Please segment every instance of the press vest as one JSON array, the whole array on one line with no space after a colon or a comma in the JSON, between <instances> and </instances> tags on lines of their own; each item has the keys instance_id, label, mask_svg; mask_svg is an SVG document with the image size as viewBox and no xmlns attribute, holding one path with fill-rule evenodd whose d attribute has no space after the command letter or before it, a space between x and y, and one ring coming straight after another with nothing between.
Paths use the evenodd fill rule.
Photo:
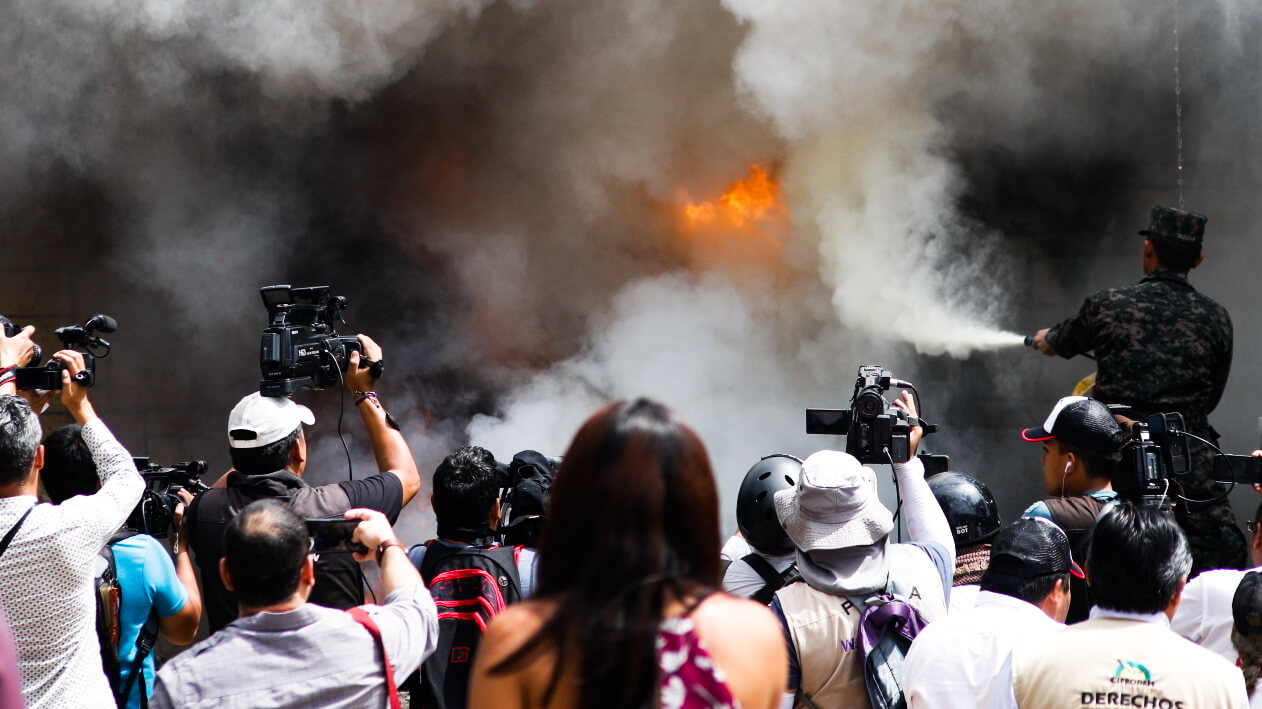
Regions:
<instances>
[{"instance_id":1,"label":"press vest","mask_svg":"<svg viewBox=\"0 0 1262 709\"><path fill-rule=\"evenodd\" d=\"M859 624L864 608L849 598L830 594L803 583L795 583L780 589L777 594L798 659L801 672L797 707L806 707L800 696L805 694L818 709L869 709L870 704L863 676L858 637ZM910 544L893 544L885 551L890 573L889 590L918 610L927 622L946 614L946 598L938 568L923 550Z\"/></svg>"},{"instance_id":2,"label":"press vest","mask_svg":"<svg viewBox=\"0 0 1262 709\"><path fill-rule=\"evenodd\" d=\"M1248 703L1241 671L1221 657L1177 635L1161 624L1125 619L1098 618L1018 644L1013 653L1013 691L1021 709L1052 709L1134 707L1157 709L1240 709Z\"/></svg>"}]
</instances>

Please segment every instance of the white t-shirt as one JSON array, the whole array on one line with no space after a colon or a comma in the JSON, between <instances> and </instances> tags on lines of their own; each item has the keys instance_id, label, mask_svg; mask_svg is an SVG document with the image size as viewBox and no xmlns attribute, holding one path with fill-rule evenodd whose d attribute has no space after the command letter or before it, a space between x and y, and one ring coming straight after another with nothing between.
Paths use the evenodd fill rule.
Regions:
<instances>
[{"instance_id":1,"label":"white t-shirt","mask_svg":"<svg viewBox=\"0 0 1262 709\"><path fill-rule=\"evenodd\" d=\"M737 557L727 569L722 582L723 590L735 596L748 599L765 586L766 582L758 572L741 557ZM794 563L796 558L796 551L777 556L767 555L757 551L752 551L767 561L778 572L782 572Z\"/></svg>"},{"instance_id":2,"label":"white t-shirt","mask_svg":"<svg viewBox=\"0 0 1262 709\"><path fill-rule=\"evenodd\" d=\"M742 558L748 554L753 552L753 548L741 534L735 532L727 541L723 546L721 550L721 559L730 563Z\"/></svg>"},{"instance_id":3,"label":"white t-shirt","mask_svg":"<svg viewBox=\"0 0 1262 709\"><path fill-rule=\"evenodd\" d=\"M981 590L979 585L975 584L966 584L968 585L954 586L951 591L949 607L949 613L957 613L966 612L973 609L978 599Z\"/></svg>"},{"instance_id":4,"label":"white t-shirt","mask_svg":"<svg viewBox=\"0 0 1262 709\"><path fill-rule=\"evenodd\" d=\"M1204 572L1187 583L1183 591L1182 598L1170 623L1171 629L1192 641L1218 654L1233 663L1238 659L1238 654L1232 644L1230 637L1233 625L1232 602L1236 589L1247 571L1222 569ZM1262 567L1256 567L1250 571L1262 571Z\"/></svg>"},{"instance_id":5,"label":"white t-shirt","mask_svg":"<svg viewBox=\"0 0 1262 709\"><path fill-rule=\"evenodd\" d=\"M954 611L928 625L915 639L907 655L904 670L905 692L911 709L941 709L986 707L997 675L1007 659L1016 640L1063 627L1034 605L1013 597L986 591L978 591L974 607L961 611ZM955 587L952 602L956 592L965 587Z\"/></svg>"}]
</instances>

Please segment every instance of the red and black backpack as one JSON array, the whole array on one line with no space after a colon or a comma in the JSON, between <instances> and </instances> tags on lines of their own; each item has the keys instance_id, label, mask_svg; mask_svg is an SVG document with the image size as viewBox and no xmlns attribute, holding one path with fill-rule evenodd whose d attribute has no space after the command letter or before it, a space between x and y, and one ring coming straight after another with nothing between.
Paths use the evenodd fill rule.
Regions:
<instances>
[{"instance_id":1,"label":"red and black backpack","mask_svg":"<svg viewBox=\"0 0 1262 709\"><path fill-rule=\"evenodd\" d=\"M520 601L522 597L517 561L522 546L452 546L430 540L420 567L420 572L437 606L440 636L435 652L425 660L419 669L420 683L408 682L413 692L412 706L427 709L462 709L467 706L468 683L478 645L489 622L508 605Z\"/></svg>"}]
</instances>

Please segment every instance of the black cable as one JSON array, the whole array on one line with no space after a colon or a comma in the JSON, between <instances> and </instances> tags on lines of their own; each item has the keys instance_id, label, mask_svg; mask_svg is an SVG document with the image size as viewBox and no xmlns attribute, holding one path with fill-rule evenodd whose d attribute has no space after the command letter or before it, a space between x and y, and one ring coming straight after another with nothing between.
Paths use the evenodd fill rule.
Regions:
<instances>
[{"instance_id":1,"label":"black cable","mask_svg":"<svg viewBox=\"0 0 1262 709\"><path fill-rule=\"evenodd\" d=\"M897 535L897 539L900 544L903 541L902 536L902 530L900 524L902 506L901 499L901 491L898 482L896 473L894 472L893 479L896 497L896 510L893 519ZM887 446L883 446L882 449L892 470L895 464Z\"/></svg>"},{"instance_id":2,"label":"black cable","mask_svg":"<svg viewBox=\"0 0 1262 709\"><path fill-rule=\"evenodd\" d=\"M1217 496L1204 500L1194 500L1176 493L1175 497L1190 504L1210 504L1225 499L1234 489L1235 483L1235 465L1228 456L1228 463L1232 472L1232 481L1228 483L1222 483L1218 481L1210 481L1219 484L1228 484L1227 490ZM1223 452L1215 443L1194 434L1184 431L1179 431L1180 435L1191 438L1208 446L1221 455ZM1189 450L1189 474L1191 471L1191 454Z\"/></svg>"},{"instance_id":3,"label":"black cable","mask_svg":"<svg viewBox=\"0 0 1262 709\"><path fill-rule=\"evenodd\" d=\"M343 446L346 457L348 468L348 481L353 481L353 468L351 456L348 445L343 434L343 420L346 386L340 365L336 358L328 347L328 341L325 339L323 353L328 355L333 362L334 369L337 373L339 382L339 412L337 426L337 434Z\"/></svg>"}]
</instances>

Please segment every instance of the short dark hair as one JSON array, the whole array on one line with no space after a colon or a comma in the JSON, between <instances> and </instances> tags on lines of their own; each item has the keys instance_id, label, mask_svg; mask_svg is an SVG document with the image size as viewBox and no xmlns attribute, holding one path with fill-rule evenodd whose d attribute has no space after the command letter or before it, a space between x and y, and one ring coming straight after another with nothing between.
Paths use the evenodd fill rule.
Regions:
<instances>
[{"instance_id":1,"label":"short dark hair","mask_svg":"<svg viewBox=\"0 0 1262 709\"><path fill-rule=\"evenodd\" d=\"M1069 590L1069 572L1052 573L1026 579L1004 574L995 573L988 568L983 574L980 581L980 589L1004 595L1025 601L1037 606L1053 591L1056 581L1060 580L1064 589Z\"/></svg>"},{"instance_id":2,"label":"short dark hair","mask_svg":"<svg viewBox=\"0 0 1262 709\"><path fill-rule=\"evenodd\" d=\"M69 424L52 432L44 441L45 457L40 479L51 501L57 505L76 495L89 495L96 492L100 483L97 468L82 434L79 424Z\"/></svg>"},{"instance_id":3,"label":"short dark hair","mask_svg":"<svg viewBox=\"0 0 1262 709\"><path fill-rule=\"evenodd\" d=\"M476 446L466 446L458 449L443 459L433 474L433 508L439 529L452 533L462 530L476 529L487 524L493 504L498 495L497 480L497 466L494 456L486 449Z\"/></svg>"},{"instance_id":4,"label":"short dark hair","mask_svg":"<svg viewBox=\"0 0 1262 709\"><path fill-rule=\"evenodd\" d=\"M24 481L28 477L40 444L42 431L37 415L33 412L25 399L15 395L2 395L0 399L0 486Z\"/></svg>"},{"instance_id":5,"label":"short dark hair","mask_svg":"<svg viewBox=\"0 0 1262 709\"><path fill-rule=\"evenodd\" d=\"M1117 473L1118 467L1118 462L1110 457L1117 457L1093 452L1084 451L1060 441L1063 452L1072 453L1078 458L1079 465L1085 469L1085 474L1089 477L1113 480Z\"/></svg>"},{"instance_id":6,"label":"short dark hair","mask_svg":"<svg viewBox=\"0 0 1262 709\"><path fill-rule=\"evenodd\" d=\"M260 475L278 471L286 467L288 463L290 451L297 442L301 432L301 425L285 438L266 445L255 448L242 448L230 447L229 451L232 463L234 469L246 475Z\"/></svg>"},{"instance_id":7,"label":"short dark hair","mask_svg":"<svg viewBox=\"0 0 1262 709\"><path fill-rule=\"evenodd\" d=\"M1201 244L1182 243L1160 238L1150 238L1149 242L1153 248L1157 263L1159 267L1173 270L1184 273L1192 269L1201 253Z\"/></svg>"},{"instance_id":8,"label":"short dark hair","mask_svg":"<svg viewBox=\"0 0 1262 709\"><path fill-rule=\"evenodd\" d=\"M253 606L267 606L286 600L298 589L303 565L310 550L310 538L304 520L284 502L272 498L252 502L230 521L224 532L224 558L238 602Z\"/></svg>"},{"instance_id":9,"label":"short dark hair","mask_svg":"<svg viewBox=\"0 0 1262 709\"><path fill-rule=\"evenodd\" d=\"M1116 504L1104 513L1096 523L1090 537L1087 555L1087 576L1094 604L1104 609L1137 613L1157 613L1165 610L1192 568L1193 561L1185 534L1171 516L1152 507L1127 504Z\"/></svg>"}]
</instances>

